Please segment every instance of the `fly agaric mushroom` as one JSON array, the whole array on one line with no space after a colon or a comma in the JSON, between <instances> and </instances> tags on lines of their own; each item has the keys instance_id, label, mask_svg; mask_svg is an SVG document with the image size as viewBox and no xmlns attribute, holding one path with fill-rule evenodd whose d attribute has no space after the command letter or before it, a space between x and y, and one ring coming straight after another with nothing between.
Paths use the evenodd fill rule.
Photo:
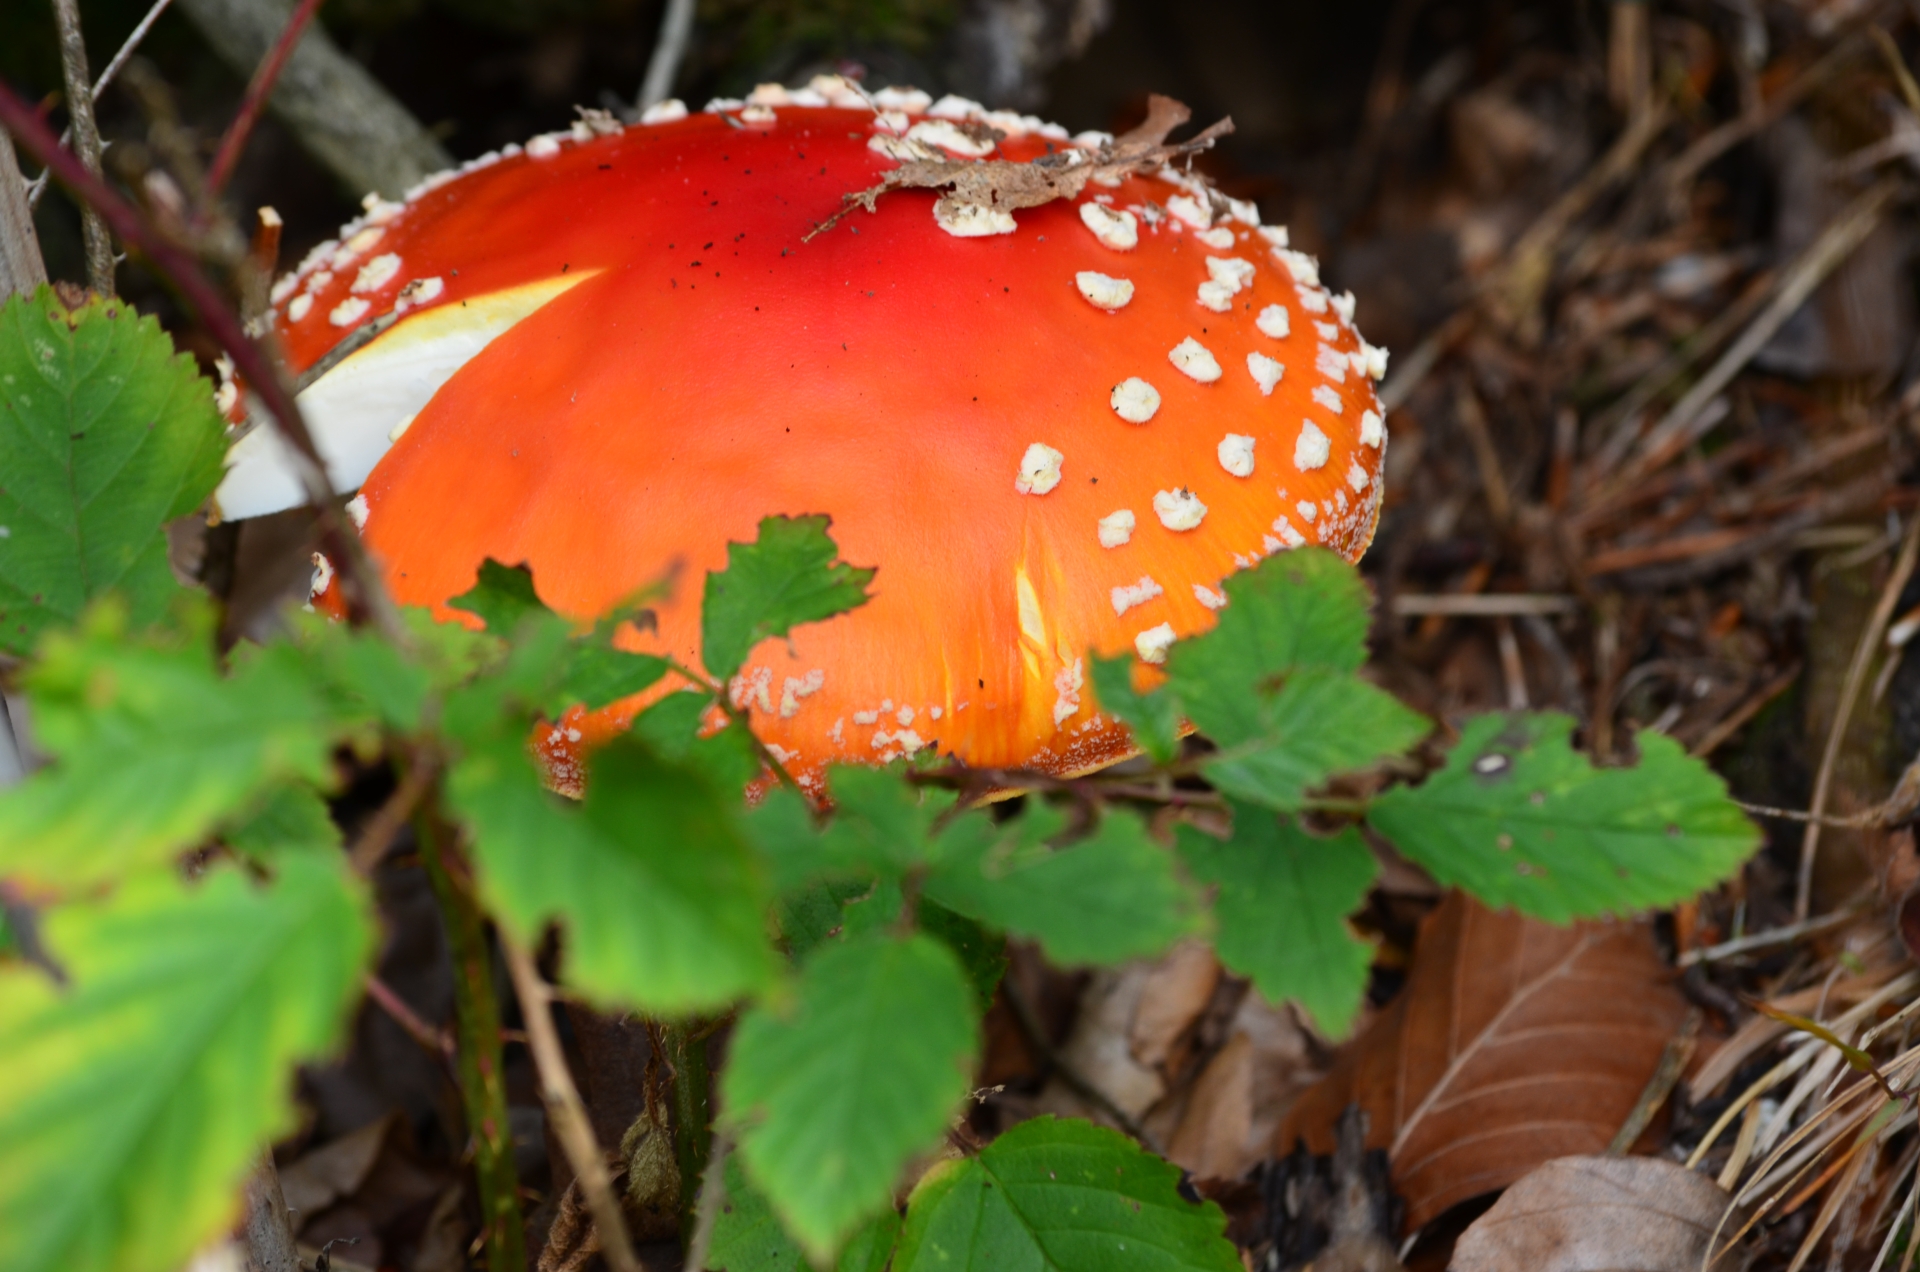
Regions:
<instances>
[{"instance_id":1,"label":"fly agaric mushroom","mask_svg":"<svg viewBox=\"0 0 1920 1272\"><path fill-rule=\"evenodd\" d=\"M1352 328L1352 297L1331 295L1282 230L1168 163L1201 143L1164 144L1185 109L1159 98L1150 125L1117 140L907 90L866 93L829 76L802 91L770 87L692 115L673 103L626 129L602 115L428 181L400 205L380 202L275 287L273 318L296 372L337 359L301 396L338 489L362 488L352 508L396 598L466 622L445 603L469 587L483 558L527 563L553 607L582 619L603 613L678 560L696 573L723 567L727 541L750 539L763 515L827 513L845 559L879 569L870 604L759 647L729 689L763 738L809 787L828 761L884 761L932 746L972 764L1082 773L1132 752L1127 732L1091 699L1084 660L1090 650L1161 663L1173 641L1211 627L1221 579L1269 554L1312 542L1357 559L1376 526L1385 435L1373 386L1386 360ZM259 515L301 500L270 431L238 442L217 501L227 517ZM662 604L647 647L698 660L698 589ZM631 719L631 701L576 724L589 743Z\"/></svg>"}]
</instances>

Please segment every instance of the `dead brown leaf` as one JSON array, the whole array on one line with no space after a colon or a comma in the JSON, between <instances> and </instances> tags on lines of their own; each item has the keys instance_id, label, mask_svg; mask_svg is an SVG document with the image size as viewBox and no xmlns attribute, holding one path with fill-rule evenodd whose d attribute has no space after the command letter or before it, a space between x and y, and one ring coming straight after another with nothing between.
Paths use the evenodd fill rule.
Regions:
<instances>
[{"instance_id":1,"label":"dead brown leaf","mask_svg":"<svg viewBox=\"0 0 1920 1272\"><path fill-rule=\"evenodd\" d=\"M1415 1230L1456 1203L1505 1187L1549 1159L1602 1151L1627 1117L1687 1009L1643 926L1621 923L1590 923L1561 928L1510 913L1495 913L1455 892L1422 923L1408 983L1388 1009L1343 1051L1326 1078L1303 1097L1282 1126L1275 1147L1284 1154L1299 1136L1317 1153L1332 1152L1336 1117L1352 1101L1371 1115L1370 1146L1388 1150L1394 1185L1407 1203L1406 1227Z\"/></svg>"},{"instance_id":2,"label":"dead brown leaf","mask_svg":"<svg viewBox=\"0 0 1920 1272\"><path fill-rule=\"evenodd\" d=\"M998 159L949 159L938 149L905 139L899 141L900 166L887 173L878 185L845 196L840 210L808 232L803 241L829 229L857 205L873 213L879 197L896 189L928 189L945 191L936 206L941 218L960 220L978 211L1007 212L1078 197L1089 180L1097 176L1110 179L1150 171L1181 157L1203 152L1234 129L1231 119L1221 119L1185 142L1167 143L1169 132L1191 119L1191 111L1181 102L1157 94L1150 96L1148 117L1142 124L1092 152L1076 149L1053 151L1027 162Z\"/></svg>"},{"instance_id":3,"label":"dead brown leaf","mask_svg":"<svg viewBox=\"0 0 1920 1272\"><path fill-rule=\"evenodd\" d=\"M1546 1163L1511 1186L1494 1206L1467 1229L1455 1246L1449 1272L1699 1272L1730 1197L1712 1179L1656 1157L1567 1157ZM1736 1257L1728 1255L1713 1266L1719 1272L1735 1267Z\"/></svg>"}]
</instances>

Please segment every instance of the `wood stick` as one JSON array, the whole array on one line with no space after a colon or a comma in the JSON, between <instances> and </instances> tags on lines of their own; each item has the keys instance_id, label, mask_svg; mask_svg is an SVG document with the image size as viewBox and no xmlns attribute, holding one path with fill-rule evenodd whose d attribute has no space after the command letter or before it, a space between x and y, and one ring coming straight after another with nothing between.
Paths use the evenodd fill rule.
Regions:
<instances>
[{"instance_id":1,"label":"wood stick","mask_svg":"<svg viewBox=\"0 0 1920 1272\"><path fill-rule=\"evenodd\" d=\"M0 300L17 293L29 293L48 281L32 216L27 184L19 167L10 136L0 129Z\"/></svg>"},{"instance_id":2,"label":"wood stick","mask_svg":"<svg viewBox=\"0 0 1920 1272\"><path fill-rule=\"evenodd\" d=\"M453 166L452 157L412 114L358 63L345 56L321 28L309 27L294 47L268 98L268 106L316 160L355 193L371 190L396 199L428 175ZM239 75L251 76L286 27L294 9L289 0L177 0L179 8L193 21L218 56Z\"/></svg>"},{"instance_id":3,"label":"wood stick","mask_svg":"<svg viewBox=\"0 0 1920 1272\"><path fill-rule=\"evenodd\" d=\"M1844 682L1833 725L1830 729L1817 774L1809 811L1815 819L1824 815L1841 746L1869 665L1880 645L1896 603L1920 556L1920 512L1912 517L1898 557L1867 626L1861 636ZM1794 916L1796 922L1808 918L1813 867L1823 825L1821 820L1810 820L1803 837L1796 886Z\"/></svg>"},{"instance_id":4,"label":"wood stick","mask_svg":"<svg viewBox=\"0 0 1920 1272\"><path fill-rule=\"evenodd\" d=\"M93 110L92 83L88 73L85 48L76 0L53 0L75 153L88 172L98 179L103 174L101 143ZM114 252L106 224L99 211L83 201L80 206L89 285L100 296L114 295Z\"/></svg>"},{"instance_id":5,"label":"wood stick","mask_svg":"<svg viewBox=\"0 0 1920 1272\"><path fill-rule=\"evenodd\" d=\"M541 1082L542 1095L561 1145L574 1171L600 1239L601 1252L614 1272L645 1272L633 1248L624 1215L615 1196L608 1167L571 1074L552 1017L553 990L541 976L528 953L501 931L499 942L514 983Z\"/></svg>"}]
</instances>

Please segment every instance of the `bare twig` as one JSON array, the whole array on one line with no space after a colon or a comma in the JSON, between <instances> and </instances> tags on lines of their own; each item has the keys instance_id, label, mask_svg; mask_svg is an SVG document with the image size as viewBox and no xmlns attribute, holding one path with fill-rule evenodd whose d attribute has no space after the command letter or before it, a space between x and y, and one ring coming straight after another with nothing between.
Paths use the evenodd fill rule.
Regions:
<instances>
[{"instance_id":1,"label":"bare twig","mask_svg":"<svg viewBox=\"0 0 1920 1272\"><path fill-rule=\"evenodd\" d=\"M644 111L669 97L691 35L695 7L694 0L668 0L663 13L658 39L651 54L637 106Z\"/></svg>"},{"instance_id":2,"label":"bare twig","mask_svg":"<svg viewBox=\"0 0 1920 1272\"><path fill-rule=\"evenodd\" d=\"M1609 1156L1625 1156L1640 1138L1683 1074L1696 1049L1698 1034L1704 1018L1696 1006L1689 1011L1680 1031L1669 1041L1655 1070L1632 1109L1606 1150Z\"/></svg>"},{"instance_id":3,"label":"bare twig","mask_svg":"<svg viewBox=\"0 0 1920 1272\"><path fill-rule=\"evenodd\" d=\"M34 110L0 83L0 127L6 128L84 203L96 209L114 233L131 246L138 248L233 361L237 372L262 401L282 437L301 460L296 466L308 499L317 511L322 545L343 582L350 618L374 622L391 638L404 641L404 632L333 492L321 458L278 365L245 333L236 315L193 258L158 232L145 218L70 153L62 149Z\"/></svg>"},{"instance_id":4,"label":"bare twig","mask_svg":"<svg viewBox=\"0 0 1920 1272\"><path fill-rule=\"evenodd\" d=\"M1615 491L1627 488L1638 477L1667 460L1694 440L1709 405L1835 270L1864 241L1878 223L1882 210L1897 188L1892 181L1882 181L1855 198L1783 274L1772 300L1713 366L1642 439L1638 455L1615 476L1610 484Z\"/></svg>"},{"instance_id":5,"label":"bare twig","mask_svg":"<svg viewBox=\"0 0 1920 1272\"><path fill-rule=\"evenodd\" d=\"M269 107L308 152L354 193L372 190L396 199L431 173L453 166L451 157L409 111L356 62L344 54L319 26L309 26L290 54L268 100ZM178 0L178 6L195 24L220 58L239 75L251 76L285 30L294 8L290 0Z\"/></svg>"},{"instance_id":6,"label":"bare twig","mask_svg":"<svg viewBox=\"0 0 1920 1272\"><path fill-rule=\"evenodd\" d=\"M265 1150L245 1188L246 1210L244 1233L248 1272L302 1272L296 1244L282 1187L270 1150Z\"/></svg>"},{"instance_id":7,"label":"bare twig","mask_svg":"<svg viewBox=\"0 0 1920 1272\"><path fill-rule=\"evenodd\" d=\"M625 1219L613 1190L610 1172L571 1074L552 1017L553 993L526 952L502 931L499 942L516 989L541 1083L542 1095L561 1145L574 1171L599 1234L601 1250L613 1272L645 1272L633 1248Z\"/></svg>"},{"instance_id":8,"label":"bare twig","mask_svg":"<svg viewBox=\"0 0 1920 1272\"><path fill-rule=\"evenodd\" d=\"M210 196L217 197L232 174L273 87L298 41L319 7L321 0L299 0L281 32L251 77L239 108L221 141L207 177L207 189Z\"/></svg>"},{"instance_id":9,"label":"bare twig","mask_svg":"<svg viewBox=\"0 0 1920 1272\"><path fill-rule=\"evenodd\" d=\"M1794 942L1802 937L1840 926L1856 916L1853 910L1842 910L1829 914L1737 938L1711 946L1687 951L1678 958L1678 966L1685 968L1700 963L1716 962L1739 955Z\"/></svg>"},{"instance_id":10,"label":"bare twig","mask_svg":"<svg viewBox=\"0 0 1920 1272\"><path fill-rule=\"evenodd\" d=\"M451 1070L455 1060L455 1043L450 1033L444 1029L437 1029L419 1016L395 991L376 975L367 972L363 982L369 999L384 1012L421 1047L437 1057Z\"/></svg>"},{"instance_id":11,"label":"bare twig","mask_svg":"<svg viewBox=\"0 0 1920 1272\"><path fill-rule=\"evenodd\" d=\"M1668 189L1677 189L1690 181L1705 167L1734 146L1769 127L1824 84L1865 48L1865 38L1857 31L1840 43L1773 96L1758 111L1745 114L1718 127L1696 141L1672 162L1665 175Z\"/></svg>"},{"instance_id":12,"label":"bare twig","mask_svg":"<svg viewBox=\"0 0 1920 1272\"><path fill-rule=\"evenodd\" d=\"M0 300L17 293L29 293L48 280L33 220L28 187L20 170L10 136L0 129Z\"/></svg>"},{"instance_id":13,"label":"bare twig","mask_svg":"<svg viewBox=\"0 0 1920 1272\"><path fill-rule=\"evenodd\" d=\"M1526 593L1422 594L1399 593L1392 597L1388 608L1397 616L1421 616L1434 615L1450 617L1533 616L1576 612L1581 606L1578 598L1568 595Z\"/></svg>"},{"instance_id":14,"label":"bare twig","mask_svg":"<svg viewBox=\"0 0 1920 1272\"><path fill-rule=\"evenodd\" d=\"M1868 667L1881 643L1899 596L1914 570L1920 551L1920 513L1914 514L1894 566L1867 625L1861 636L1845 679L1817 774L1809 810L1816 819L1824 814L1839 753ZM1823 823L1810 820L1802 841L1796 887L1794 916L1797 922L1808 917L1813 867Z\"/></svg>"},{"instance_id":15,"label":"bare twig","mask_svg":"<svg viewBox=\"0 0 1920 1272\"><path fill-rule=\"evenodd\" d=\"M76 0L52 0L59 35L61 58L75 151L87 172L97 178L102 174L101 143L93 111L93 94ZM95 292L105 297L114 294L114 258L112 245L102 213L83 201L81 205L82 225L89 284Z\"/></svg>"},{"instance_id":16,"label":"bare twig","mask_svg":"<svg viewBox=\"0 0 1920 1272\"><path fill-rule=\"evenodd\" d=\"M154 4L125 40L114 57L95 80L91 89L91 99L96 102L126 64L157 20L168 7L172 0L155 0ZM49 182L50 172L44 169L29 186L27 201L30 207L36 207ZM72 131L70 126L60 137L61 144L66 145L70 140Z\"/></svg>"},{"instance_id":17,"label":"bare twig","mask_svg":"<svg viewBox=\"0 0 1920 1272\"><path fill-rule=\"evenodd\" d=\"M364 826L350 853L350 861L355 871L363 876L370 875L385 856L402 827L407 824L422 799L439 775L439 766L432 758L416 756L406 767L395 789Z\"/></svg>"}]
</instances>

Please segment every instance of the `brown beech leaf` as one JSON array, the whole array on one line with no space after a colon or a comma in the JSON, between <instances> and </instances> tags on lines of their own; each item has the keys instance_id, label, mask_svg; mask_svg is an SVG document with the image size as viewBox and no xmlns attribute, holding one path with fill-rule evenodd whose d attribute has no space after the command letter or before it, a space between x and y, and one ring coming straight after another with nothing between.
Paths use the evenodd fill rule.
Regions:
<instances>
[{"instance_id":1,"label":"brown beech leaf","mask_svg":"<svg viewBox=\"0 0 1920 1272\"><path fill-rule=\"evenodd\" d=\"M1456 1242L1449 1272L1699 1272L1730 1197L1712 1179L1665 1160L1641 1157L1570 1157L1548 1162L1512 1185ZM1717 1261L1714 1272L1726 1272L1739 1262L1736 1254Z\"/></svg>"},{"instance_id":2,"label":"brown beech leaf","mask_svg":"<svg viewBox=\"0 0 1920 1272\"><path fill-rule=\"evenodd\" d=\"M1387 1009L1341 1053L1326 1077L1296 1104L1277 1135L1276 1150L1284 1154L1300 1136L1316 1154L1332 1152L1335 1120L1351 1101L1370 1114L1369 1146L1387 1149L1395 1188L1407 1202L1406 1229L1413 1231L1458 1202L1505 1187L1549 1159L1603 1151L1631 1111L1687 1008L1642 925L1597 921L1562 927L1486 908L1454 892L1422 923L1407 984Z\"/></svg>"}]
</instances>

